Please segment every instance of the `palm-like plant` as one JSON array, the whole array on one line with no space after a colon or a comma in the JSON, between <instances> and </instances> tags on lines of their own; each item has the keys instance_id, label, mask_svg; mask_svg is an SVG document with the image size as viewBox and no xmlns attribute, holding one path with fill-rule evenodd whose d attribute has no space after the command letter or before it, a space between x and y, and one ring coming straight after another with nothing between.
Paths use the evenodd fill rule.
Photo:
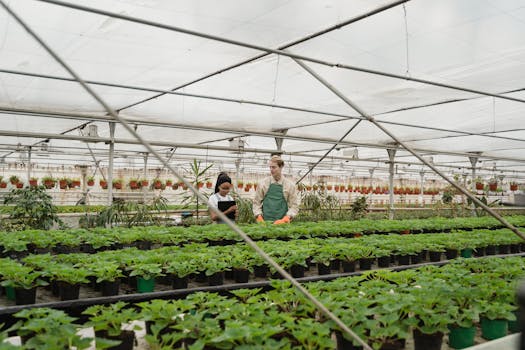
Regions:
<instances>
[{"instance_id":1,"label":"palm-like plant","mask_svg":"<svg viewBox=\"0 0 525 350\"><path fill-rule=\"evenodd\" d=\"M203 167L200 160L194 159L192 163L190 163L190 170L189 181L193 187L198 189L198 184L206 181L210 179L205 173L213 166L213 164ZM197 214L197 220L198 218L199 197L193 193L189 194L184 192L182 203L187 206L191 206L194 202Z\"/></svg>"}]
</instances>

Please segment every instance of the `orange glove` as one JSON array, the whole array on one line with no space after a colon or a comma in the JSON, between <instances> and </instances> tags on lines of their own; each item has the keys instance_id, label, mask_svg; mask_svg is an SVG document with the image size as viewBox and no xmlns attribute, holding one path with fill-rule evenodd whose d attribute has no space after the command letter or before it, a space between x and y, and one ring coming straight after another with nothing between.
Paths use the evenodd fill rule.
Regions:
<instances>
[{"instance_id":1,"label":"orange glove","mask_svg":"<svg viewBox=\"0 0 525 350\"><path fill-rule=\"evenodd\" d=\"M281 224L290 223L290 217L286 215L282 219L274 221L274 224Z\"/></svg>"},{"instance_id":2,"label":"orange glove","mask_svg":"<svg viewBox=\"0 0 525 350\"><path fill-rule=\"evenodd\" d=\"M256 222L259 223L263 223L264 221L264 219L262 215L258 215L256 219Z\"/></svg>"}]
</instances>

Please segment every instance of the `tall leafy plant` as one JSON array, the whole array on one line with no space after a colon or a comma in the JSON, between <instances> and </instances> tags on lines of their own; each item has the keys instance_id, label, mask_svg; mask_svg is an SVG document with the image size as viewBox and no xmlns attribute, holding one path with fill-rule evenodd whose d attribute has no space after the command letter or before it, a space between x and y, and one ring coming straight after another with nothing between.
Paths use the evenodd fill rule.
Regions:
<instances>
[{"instance_id":1,"label":"tall leafy plant","mask_svg":"<svg viewBox=\"0 0 525 350\"><path fill-rule=\"evenodd\" d=\"M9 219L16 225L18 229L40 229L49 230L56 222L62 229L65 225L57 215L58 209L52 202L52 197L46 193L43 186L29 187L19 189L14 189L4 198L4 204L9 205L13 205L9 214Z\"/></svg>"},{"instance_id":2,"label":"tall leafy plant","mask_svg":"<svg viewBox=\"0 0 525 350\"><path fill-rule=\"evenodd\" d=\"M212 164L205 167L203 166L201 161L194 159L192 163L190 163L190 173L188 177L189 182L194 186L192 187L198 188L200 183L203 183L211 178L205 173L214 165ZM198 220L198 216L199 198L192 192L184 194L182 202L185 206L189 207L194 203Z\"/></svg>"}]
</instances>

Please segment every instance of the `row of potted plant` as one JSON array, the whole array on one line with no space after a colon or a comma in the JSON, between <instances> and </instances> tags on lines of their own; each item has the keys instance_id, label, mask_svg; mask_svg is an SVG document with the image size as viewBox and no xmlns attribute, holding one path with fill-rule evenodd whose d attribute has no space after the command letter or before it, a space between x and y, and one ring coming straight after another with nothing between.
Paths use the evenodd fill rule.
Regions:
<instances>
[{"instance_id":1,"label":"row of potted plant","mask_svg":"<svg viewBox=\"0 0 525 350\"><path fill-rule=\"evenodd\" d=\"M195 348L218 349L248 348L269 349L287 349L291 348L316 349L352 348L357 342L341 330L287 282L274 280L272 290L264 292L260 289L242 289L231 291L230 298L216 293L198 292L176 300L152 300L135 304L128 304L121 301L107 305L94 305L83 311L89 320L82 325L73 325L75 320L61 311L45 308L26 309L14 315L20 320L8 330L20 336L26 346L41 345L33 348L49 349L45 344L53 344L57 349L73 345L78 349L85 349L93 338L78 338L75 328L80 327L94 327L97 348L119 344L128 344L123 349L132 349L134 334L125 331L137 329L133 321L140 320L145 321L146 334L145 339L151 348ZM517 282L525 274L525 264L522 258L465 260L442 267L428 267L397 272L382 271L349 278L341 278L328 282L307 283L306 288L317 297L357 335L375 349L403 349L408 337L412 332L416 350L441 349L443 336L448 333L450 347L460 349L473 345L476 328L480 327L482 337L489 340L506 335L510 325L514 332L516 306L514 294Z\"/></svg>"},{"instance_id":2,"label":"row of potted plant","mask_svg":"<svg viewBox=\"0 0 525 350\"><path fill-rule=\"evenodd\" d=\"M204 242L214 245L225 245L243 241L238 235L222 225L182 227L178 226L168 227L141 227L125 228L121 227L107 228L52 230L48 231L40 230L32 230L12 232L0 232L0 254L8 255L17 252L45 253L50 251L57 253L63 252L63 248L67 247L73 251L93 252L95 250L114 249L119 244L140 246L142 241L148 242L149 246L154 245L178 245L190 242ZM502 228L501 223L493 218L488 217L415 219L405 220L378 220L364 219L353 221L325 221L321 223L296 223L284 226L244 225L242 227L252 239L258 240L271 239L282 239L287 240L320 237L355 237L377 233L383 234L390 233L408 234L423 233L448 232L456 230L493 229ZM505 219L519 227L525 227L525 216L509 216Z\"/></svg>"},{"instance_id":3,"label":"row of potted plant","mask_svg":"<svg viewBox=\"0 0 525 350\"><path fill-rule=\"evenodd\" d=\"M90 252L94 249L106 249L117 243L130 245L140 241L147 241L151 244L170 245L188 242L208 242L214 244L230 244L241 240L236 234L231 232L225 227L218 225L210 226L195 226L187 228L179 227L151 227L115 228L111 229L97 228L89 230L83 229L55 230L48 231L34 230L0 233L0 251L6 253L19 251L44 252L51 250L62 253L62 247L76 248ZM447 232L453 230L481 228L489 228L493 229L501 227L501 223L490 217L462 218L450 219L440 218L393 221L387 220L363 220L347 222L299 223L289 226L283 227L252 225L247 225L242 228L254 239L293 239L315 237L360 236L364 234L379 233L396 233ZM517 226L525 226L525 217L521 216L506 217L512 223Z\"/></svg>"},{"instance_id":4,"label":"row of potted plant","mask_svg":"<svg viewBox=\"0 0 525 350\"><path fill-rule=\"evenodd\" d=\"M167 247L144 251L135 248L89 254L31 255L23 258L24 265L10 258L0 259L0 272L2 285L26 289L31 286L34 296L42 276L49 283L58 283L55 287L74 289L72 298L78 298L81 285L88 285L90 276L98 282L118 282L106 288L115 288L118 294L118 285L124 276L138 278L130 282L140 292L152 292L155 287L155 280L162 276L168 276L174 288L186 288L189 278L202 282L207 280L210 285L221 285L227 272L234 271L230 277L238 282L248 282L251 277L268 277L268 272L279 278L256 253L242 243L227 247L193 243L180 247ZM522 252L525 248L519 238L507 230L494 231L410 236L400 235L387 236L375 235L354 239L333 238L290 241L285 245L277 241L260 242L260 246L295 277L302 277L310 267L317 266L317 274L324 274L355 271L358 262L360 270L369 270L377 262L378 267L388 267L394 264L406 265L423 261L440 261L444 254L450 259L458 256L471 257L473 248L478 250L479 255L500 253L505 254ZM66 292L56 291L64 301Z\"/></svg>"}]
</instances>

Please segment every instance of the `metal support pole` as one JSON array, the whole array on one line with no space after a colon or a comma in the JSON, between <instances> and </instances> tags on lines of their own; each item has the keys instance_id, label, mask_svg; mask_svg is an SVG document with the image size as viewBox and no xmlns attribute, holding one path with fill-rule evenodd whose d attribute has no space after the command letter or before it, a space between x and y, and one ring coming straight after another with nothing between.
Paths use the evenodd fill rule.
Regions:
<instances>
[{"instance_id":1,"label":"metal support pole","mask_svg":"<svg viewBox=\"0 0 525 350\"><path fill-rule=\"evenodd\" d=\"M477 193L476 184L476 167L478 160L478 156L470 156L469 159L471 163L472 167L472 191L473 193ZM471 216L475 217L476 215L476 207L474 203L472 203L471 206Z\"/></svg>"},{"instance_id":2,"label":"metal support pole","mask_svg":"<svg viewBox=\"0 0 525 350\"><path fill-rule=\"evenodd\" d=\"M339 91L305 64L299 60L293 58L293 60L325 86L340 98L347 104L386 134L395 142L406 150L441 177L481 207L500 222L524 240L525 240L525 234L520 231L500 215L493 210L464 188L451 179L409 146L403 142L363 110L351 101Z\"/></svg>"},{"instance_id":3,"label":"metal support pole","mask_svg":"<svg viewBox=\"0 0 525 350\"><path fill-rule=\"evenodd\" d=\"M28 146L28 155L27 172L27 177L28 185L31 178L31 164L32 150L32 146Z\"/></svg>"},{"instance_id":4,"label":"metal support pole","mask_svg":"<svg viewBox=\"0 0 525 350\"><path fill-rule=\"evenodd\" d=\"M424 207L424 203L423 199L424 193L424 177L425 173L422 169L419 174L420 174L420 193L419 198L421 205L421 207Z\"/></svg>"},{"instance_id":5,"label":"metal support pole","mask_svg":"<svg viewBox=\"0 0 525 350\"><path fill-rule=\"evenodd\" d=\"M397 149L388 148L387 150L389 158L389 219L392 220L394 219L394 209L395 211L394 202L394 169L395 161L394 163L395 156Z\"/></svg>"},{"instance_id":6,"label":"metal support pole","mask_svg":"<svg viewBox=\"0 0 525 350\"><path fill-rule=\"evenodd\" d=\"M114 141L115 126L115 122L111 122L109 123L110 133L109 151L108 174L107 186L108 188L108 205L112 205L113 201L113 177L114 155L114 147L115 145L113 139Z\"/></svg>"},{"instance_id":7,"label":"metal support pole","mask_svg":"<svg viewBox=\"0 0 525 350\"><path fill-rule=\"evenodd\" d=\"M149 154L150 153L146 152L143 155L143 178L146 179L147 179L147 166ZM148 190L148 188L143 186L141 187L143 199L144 204L146 201L146 194Z\"/></svg>"}]
</instances>

